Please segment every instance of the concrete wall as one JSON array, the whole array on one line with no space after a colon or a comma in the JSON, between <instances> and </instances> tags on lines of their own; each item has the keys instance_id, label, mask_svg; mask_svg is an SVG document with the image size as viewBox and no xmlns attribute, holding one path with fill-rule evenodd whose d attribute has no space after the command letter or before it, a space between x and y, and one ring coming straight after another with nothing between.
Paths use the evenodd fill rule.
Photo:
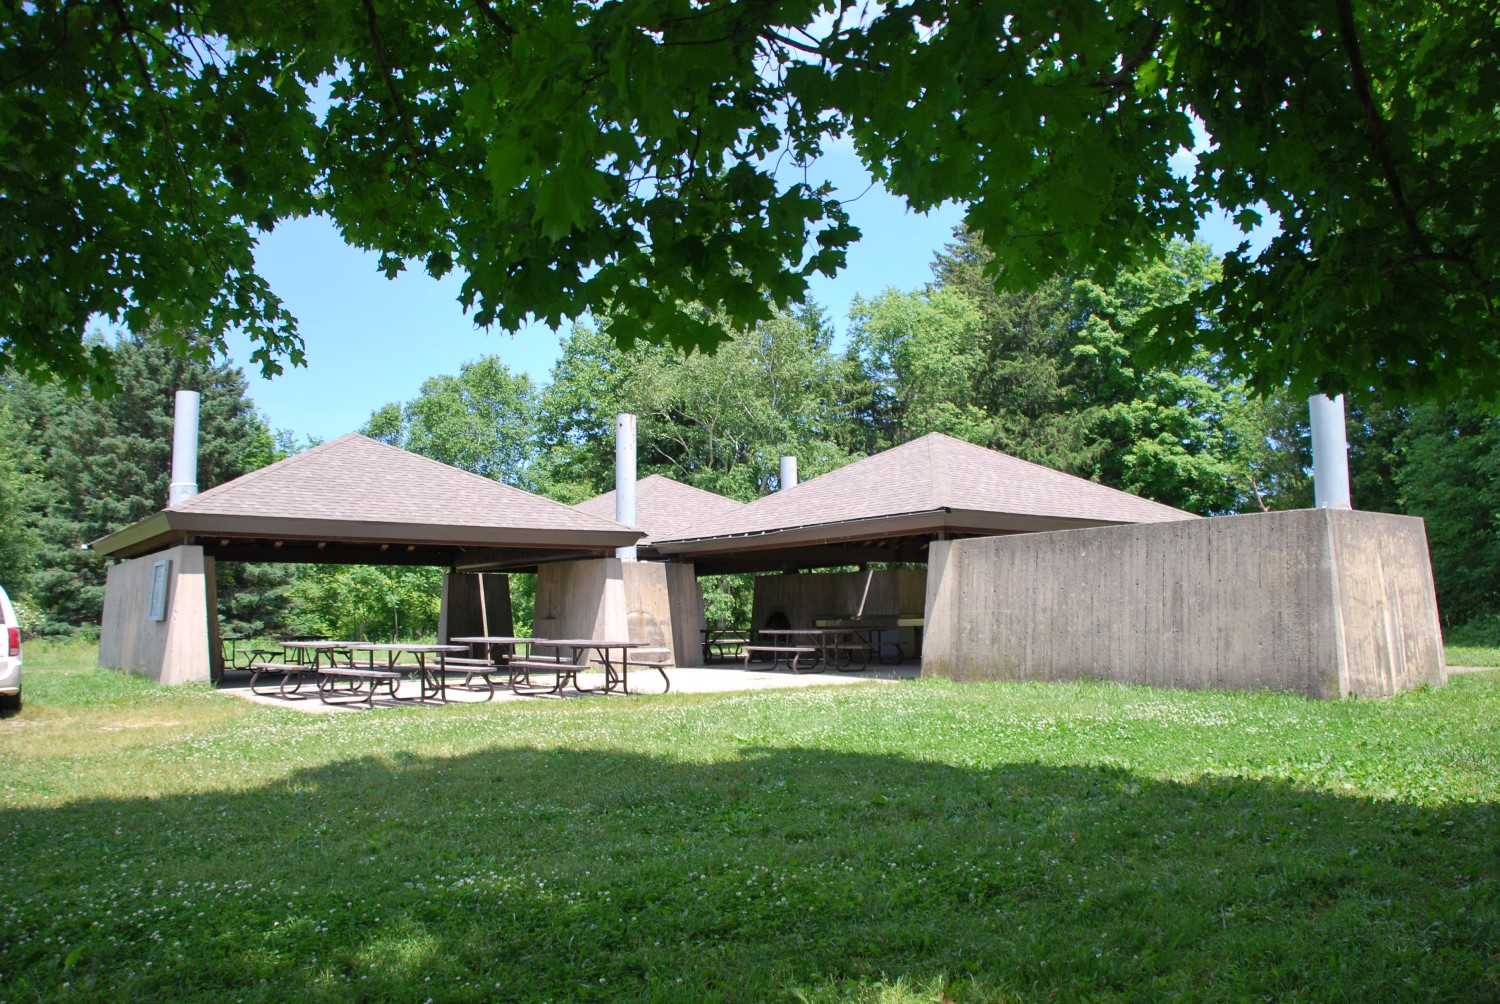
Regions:
<instances>
[{"instance_id":1,"label":"concrete wall","mask_svg":"<svg viewBox=\"0 0 1500 1004\"><path fill-rule=\"evenodd\" d=\"M767 626L774 613L785 614L792 628L813 628L818 619L847 619L859 615L876 618L908 616L922 616L925 604L927 573L923 568L840 573L804 573L760 576L755 579L751 629L756 630ZM913 629L905 628L899 632L899 643L908 654L916 650Z\"/></svg>"},{"instance_id":2,"label":"concrete wall","mask_svg":"<svg viewBox=\"0 0 1500 1004\"><path fill-rule=\"evenodd\" d=\"M214 565L199 546L181 546L118 563L108 569L100 642L100 662L104 667L128 670L165 684L211 681L220 672ZM154 564L163 559L171 561L166 598L166 617L159 621L149 618Z\"/></svg>"},{"instance_id":3,"label":"concrete wall","mask_svg":"<svg viewBox=\"0 0 1500 1004\"><path fill-rule=\"evenodd\" d=\"M446 642L449 637L483 636L512 636L514 629L509 576L502 573L446 573L444 577L438 631L439 642ZM481 606L481 582L483 586L483 602Z\"/></svg>"},{"instance_id":4,"label":"concrete wall","mask_svg":"<svg viewBox=\"0 0 1500 1004\"><path fill-rule=\"evenodd\" d=\"M923 673L961 680L1059 680L1089 678L1172 687L1292 691L1318 698L1385 695L1447 678L1424 526L1416 518L1339 510L1298 511L966 540L932 545L929 567Z\"/></svg>"},{"instance_id":5,"label":"concrete wall","mask_svg":"<svg viewBox=\"0 0 1500 1004\"><path fill-rule=\"evenodd\" d=\"M651 562L622 562L614 557L547 564L538 568L533 636L544 638L624 639L667 650L675 665L698 665L701 661L702 601L692 565Z\"/></svg>"}]
</instances>

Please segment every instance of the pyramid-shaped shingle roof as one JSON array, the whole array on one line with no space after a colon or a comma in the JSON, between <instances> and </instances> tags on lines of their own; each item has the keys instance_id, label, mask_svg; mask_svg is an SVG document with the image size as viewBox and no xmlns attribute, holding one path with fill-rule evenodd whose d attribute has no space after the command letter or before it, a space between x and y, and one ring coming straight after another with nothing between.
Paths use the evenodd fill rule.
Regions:
<instances>
[{"instance_id":1,"label":"pyramid-shaped shingle roof","mask_svg":"<svg viewBox=\"0 0 1500 1004\"><path fill-rule=\"evenodd\" d=\"M662 552L683 555L729 549L857 539L863 532L875 536L953 531L997 533L1188 519L1195 515L935 432L785 490L760 498L736 512L700 523L672 538L656 541Z\"/></svg>"},{"instance_id":2,"label":"pyramid-shaped shingle roof","mask_svg":"<svg viewBox=\"0 0 1500 1004\"><path fill-rule=\"evenodd\" d=\"M293 539L389 546L394 542L423 547L608 549L633 543L640 533L570 507L356 434L346 435L203 492L90 545L101 554L124 556L148 550L189 537L236 539Z\"/></svg>"},{"instance_id":3,"label":"pyramid-shaped shingle roof","mask_svg":"<svg viewBox=\"0 0 1500 1004\"><path fill-rule=\"evenodd\" d=\"M647 535L638 542L638 547L646 548L656 539L670 538L679 535L694 525L721 518L730 518L732 514L744 510L745 504L718 494L694 487L664 476L654 474L637 481L637 528ZM574 506L579 510L603 519L614 520L617 493L612 490Z\"/></svg>"}]
</instances>

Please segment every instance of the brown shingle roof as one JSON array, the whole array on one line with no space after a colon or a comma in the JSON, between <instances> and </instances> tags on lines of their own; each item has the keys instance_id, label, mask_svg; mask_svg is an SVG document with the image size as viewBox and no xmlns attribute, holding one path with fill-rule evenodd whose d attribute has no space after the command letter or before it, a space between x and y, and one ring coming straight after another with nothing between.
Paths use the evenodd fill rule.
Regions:
<instances>
[{"instance_id":1,"label":"brown shingle roof","mask_svg":"<svg viewBox=\"0 0 1500 1004\"><path fill-rule=\"evenodd\" d=\"M352 433L203 492L90 545L98 553L128 555L168 540L189 537L285 537L347 542L397 541L450 547L605 548L631 544L640 533L576 509Z\"/></svg>"},{"instance_id":2,"label":"brown shingle roof","mask_svg":"<svg viewBox=\"0 0 1500 1004\"><path fill-rule=\"evenodd\" d=\"M506 528L537 528L606 531L619 529L612 519L600 520L576 509L357 434L348 434L189 498L168 510L201 514L255 514L288 518L324 519L334 516L347 522L395 523Z\"/></svg>"},{"instance_id":3,"label":"brown shingle roof","mask_svg":"<svg viewBox=\"0 0 1500 1004\"><path fill-rule=\"evenodd\" d=\"M774 534L800 529L929 513L976 514L999 518L997 530L1007 517L1019 517L1017 529L1061 528L1066 526L1165 521L1195 518L1192 514L935 432L750 503L737 512L695 525L664 544ZM1040 519L1055 525L1048 528L1037 524Z\"/></svg>"},{"instance_id":4,"label":"brown shingle roof","mask_svg":"<svg viewBox=\"0 0 1500 1004\"><path fill-rule=\"evenodd\" d=\"M714 493L691 486L661 475L654 474L637 481L637 527L648 535L638 542L638 546L649 546L653 539L671 537L679 534L696 524L724 517L744 509L745 504ZM604 519L614 520L616 495L613 490L575 505L576 509Z\"/></svg>"}]
</instances>

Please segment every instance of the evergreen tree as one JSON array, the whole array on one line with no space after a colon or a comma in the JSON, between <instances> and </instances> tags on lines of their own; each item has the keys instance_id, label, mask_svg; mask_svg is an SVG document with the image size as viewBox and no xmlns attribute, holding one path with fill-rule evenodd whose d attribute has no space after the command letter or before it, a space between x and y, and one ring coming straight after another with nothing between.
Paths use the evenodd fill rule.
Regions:
<instances>
[{"instance_id":1,"label":"evergreen tree","mask_svg":"<svg viewBox=\"0 0 1500 1004\"><path fill-rule=\"evenodd\" d=\"M14 599L29 593L30 581L42 543L37 529L47 505L46 487L39 474L41 463L40 454L30 440L29 430L4 401L0 398L0 515L0 583Z\"/></svg>"},{"instance_id":2,"label":"evergreen tree","mask_svg":"<svg viewBox=\"0 0 1500 1004\"><path fill-rule=\"evenodd\" d=\"M1500 418L1469 405L1418 405L1411 409L1409 424L1396 435L1398 465L1394 471L1401 511L1425 519L1441 615L1447 626L1461 625L1480 618L1500 614Z\"/></svg>"},{"instance_id":3,"label":"evergreen tree","mask_svg":"<svg viewBox=\"0 0 1500 1004\"><path fill-rule=\"evenodd\" d=\"M11 407L28 428L50 496L34 527L43 542L30 588L53 628L64 630L97 623L102 612L105 564L83 545L147 517L167 505L176 389L197 390L201 395L198 480L204 490L241 475L274 455L274 441L247 397L243 374L227 365L201 363L155 339L126 336L108 348L122 389L112 397L68 396L61 387L16 381L5 393ZM274 568L223 563L217 567L221 609L231 617L226 630L263 627L279 615L286 576Z\"/></svg>"}]
</instances>

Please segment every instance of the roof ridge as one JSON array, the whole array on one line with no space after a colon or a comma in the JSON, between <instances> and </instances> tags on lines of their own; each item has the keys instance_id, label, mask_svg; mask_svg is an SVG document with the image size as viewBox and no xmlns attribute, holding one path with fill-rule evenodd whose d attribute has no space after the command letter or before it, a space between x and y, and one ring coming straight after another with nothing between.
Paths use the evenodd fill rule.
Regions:
<instances>
[{"instance_id":1,"label":"roof ridge","mask_svg":"<svg viewBox=\"0 0 1500 1004\"><path fill-rule=\"evenodd\" d=\"M938 441L932 438L941 433L931 433L920 438L915 442L925 442L929 470L931 471L931 494L929 500L936 507L948 508L946 502L950 482L946 456L935 448Z\"/></svg>"}]
</instances>

